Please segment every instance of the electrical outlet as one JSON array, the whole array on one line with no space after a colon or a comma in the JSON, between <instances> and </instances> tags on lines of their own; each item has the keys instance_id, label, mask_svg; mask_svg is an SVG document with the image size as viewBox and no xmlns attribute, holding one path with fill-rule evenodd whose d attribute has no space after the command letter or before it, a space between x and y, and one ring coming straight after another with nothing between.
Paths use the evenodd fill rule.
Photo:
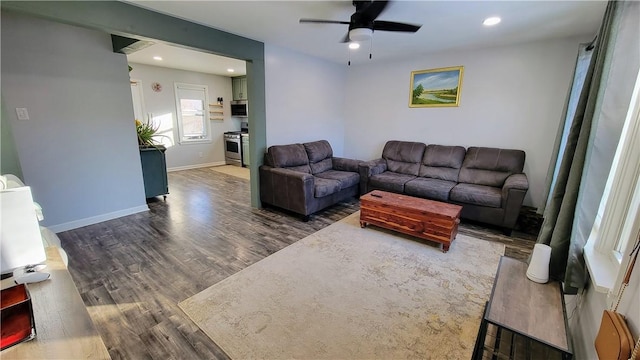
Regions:
<instances>
[{"instance_id":1,"label":"electrical outlet","mask_svg":"<svg viewBox=\"0 0 640 360\"><path fill-rule=\"evenodd\" d=\"M28 112L26 108L16 108L16 112L18 120L29 120L29 116Z\"/></svg>"}]
</instances>

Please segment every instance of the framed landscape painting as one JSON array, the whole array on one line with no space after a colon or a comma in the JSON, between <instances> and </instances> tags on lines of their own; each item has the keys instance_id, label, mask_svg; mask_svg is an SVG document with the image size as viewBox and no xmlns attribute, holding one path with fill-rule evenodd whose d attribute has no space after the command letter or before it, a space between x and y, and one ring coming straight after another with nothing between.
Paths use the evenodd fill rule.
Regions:
<instances>
[{"instance_id":1,"label":"framed landscape painting","mask_svg":"<svg viewBox=\"0 0 640 360\"><path fill-rule=\"evenodd\" d=\"M460 95L463 73L463 66L452 67L415 71L411 72L410 94L409 107L456 107L459 105Z\"/></svg>"}]
</instances>

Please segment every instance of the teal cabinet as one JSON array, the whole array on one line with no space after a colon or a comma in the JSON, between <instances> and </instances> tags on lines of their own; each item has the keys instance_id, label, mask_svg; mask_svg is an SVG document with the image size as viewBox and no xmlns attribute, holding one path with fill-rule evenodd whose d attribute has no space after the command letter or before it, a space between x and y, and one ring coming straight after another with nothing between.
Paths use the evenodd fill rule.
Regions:
<instances>
[{"instance_id":1,"label":"teal cabinet","mask_svg":"<svg viewBox=\"0 0 640 360\"><path fill-rule=\"evenodd\" d=\"M140 148L140 157L141 159L146 199L147 198L163 195L166 199L166 194L168 194L168 184L165 154L166 148L163 146L156 146L158 147Z\"/></svg>"}]
</instances>

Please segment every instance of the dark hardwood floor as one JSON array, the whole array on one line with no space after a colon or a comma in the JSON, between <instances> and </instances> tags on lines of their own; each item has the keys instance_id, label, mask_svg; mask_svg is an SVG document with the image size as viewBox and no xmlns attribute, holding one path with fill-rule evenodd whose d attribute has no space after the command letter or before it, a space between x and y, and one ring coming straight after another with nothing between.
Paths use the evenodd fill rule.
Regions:
<instances>
[{"instance_id":1,"label":"dark hardwood floor","mask_svg":"<svg viewBox=\"0 0 640 360\"><path fill-rule=\"evenodd\" d=\"M309 222L302 222L295 216L276 210L250 208L249 181L203 168L169 173L170 193L165 201L158 199L149 202L149 211L57 234L70 258L69 269L88 310L113 359L223 359L228 357L178 308L177 303L197 293L252 264L358 210L360 202L356 199L344 202L312 216ZM507 238L499 230L462 222L460 233L506 244L506 256L524 259L530 254L534 244L535 236L517 232Z\"/></svg>"}]
</instances>

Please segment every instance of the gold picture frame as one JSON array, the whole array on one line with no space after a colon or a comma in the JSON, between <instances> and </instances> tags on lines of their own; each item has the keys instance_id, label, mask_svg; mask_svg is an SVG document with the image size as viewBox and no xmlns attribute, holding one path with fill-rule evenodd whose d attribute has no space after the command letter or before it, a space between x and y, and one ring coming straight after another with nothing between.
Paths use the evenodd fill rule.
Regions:
<instances>
[{"instance_id":1,"label":"gold picture frame","mask_svg":"<svg viewBox=\"0 0 640 360\"><path fill-rule=\"evenodd\" d=\"M409 107L413 108L424 107L455 107L459 106L464 66L456 66L454 67L449 67L415 71L411 72Z\"/></svg>"}]
</instances>

